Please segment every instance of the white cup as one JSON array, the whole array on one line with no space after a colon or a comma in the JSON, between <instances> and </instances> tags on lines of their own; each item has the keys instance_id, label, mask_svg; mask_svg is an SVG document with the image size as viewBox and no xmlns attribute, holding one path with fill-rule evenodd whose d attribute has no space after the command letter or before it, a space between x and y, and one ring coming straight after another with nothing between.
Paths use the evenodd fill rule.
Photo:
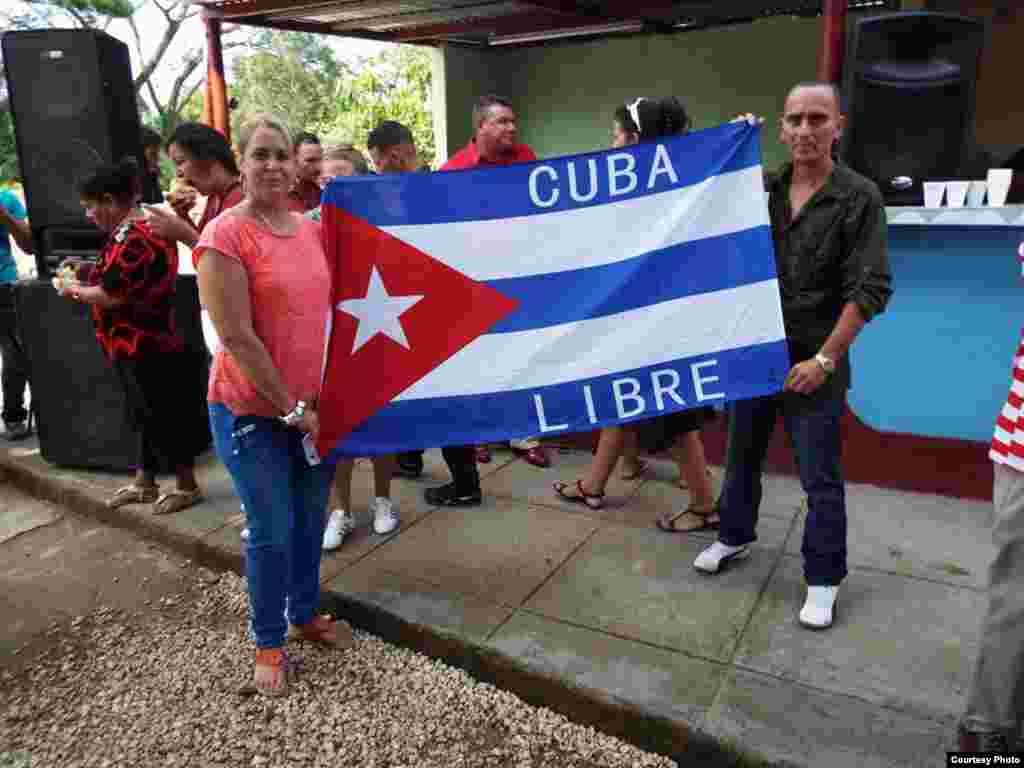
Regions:
<instances>
[{"instance_id":1,"label":"white cup","mask_svg":"<svg viewBox=\"0 0 1024 768\"><path fill-rule=\"evenodd\" d=\"M968 191L967 198L967 205L970 207L982 207L985 198L987 187L987 181L971 181Z\"/></svg>"},{"instance_id":2,"label":"white cup","mask_svg":"<svg viewBox=\"0 0 1024 768\"><path fill-rule=\"evenodd\" d=\"M987 181L988 201L988 206L1004 206L1012 181L1013 169L989 169Z\"/></svg>"},{"instance_id":3,"label":"white cup","mask_svg":"<svg viewBox=\"0 0 1024 768\"><path fill-rule=\"evenodd\" d=\"M937 208L941 206L943 197L946 189L946 182L924 182L923 185L925 207L930 208Z\"/></svg>"},{"instance_id":4,"label":"white cup","mask_svg":"<svg viewBox=\"0 0 1024 768\"><path fill-rule=\"evenodd\" d=\"M963 207L969 190L970 182L966 181L948 181L946 187L947 206L951 207Z\"/></svg>"}]
</instances>

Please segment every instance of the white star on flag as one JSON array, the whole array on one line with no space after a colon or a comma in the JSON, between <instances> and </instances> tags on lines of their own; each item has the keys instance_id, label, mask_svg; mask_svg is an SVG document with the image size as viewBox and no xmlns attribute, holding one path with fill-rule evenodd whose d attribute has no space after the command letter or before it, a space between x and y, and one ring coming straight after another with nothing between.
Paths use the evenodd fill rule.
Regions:
<instances>
[{"instance_id":1,"label":"white star on flag","mask_svg":"<svg viewBox=\"0 0 1024 768\"><path fill-rule=\"evenodd\" d=\"M356 318L359 322L352 352L353 354L378 333L383 333L404 347L411 349L399 319L402 314L422 299L424 295L392 296L387 293L376 265L372 269L366 296L360 299L343 300L336 305L337 309Z\"/></svg>"}]
</instances>

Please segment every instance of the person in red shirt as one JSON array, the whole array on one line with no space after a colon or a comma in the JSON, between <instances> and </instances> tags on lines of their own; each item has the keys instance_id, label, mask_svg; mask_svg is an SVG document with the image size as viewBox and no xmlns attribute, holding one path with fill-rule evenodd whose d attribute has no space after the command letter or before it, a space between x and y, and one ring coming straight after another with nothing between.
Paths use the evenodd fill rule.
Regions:
<instances>
[{"instance_id":1,"label":"person in red shirt","mask_svg":"<svg viewBox=\"0 0 1024 768\"><path fill-rule=\"evenodd\" d=\"M530 147L518 141L517 117L510 101L498 95L488 94L477 100L472 113L474 135L468 144L439 169L444 171L503 165L538 160ZM473 446L444 447L443 454L453 478L452 482L439 487L425 489L424 496L428 503L438 506L467 506L480 504L482 500L477 462L477 449ZM534 441L514 443L514 450L526 454L527 461L540 466L549 466L549 461L543 449ZM481 460L485 462L491 460L485 446L481 446Z\"/></svg>"},{"instance_id":2,"label":"person in red shirt","mask_svg":"<svg viewBox=\"0 0 1024 768\"><path fill-rule=\"evenodd\" d=\"M289 208L295 212L302 213L319 208L322 190L320 184L323 162L323 149L319 138L314 133L302 132L295 137L293 150L295 159L296 171L295 180L289 192L288 201Z\"/></svg>"},{"instance_id":3,"label":"person in red shirt","mask_svg":"<svg viewBox=\"0 0 1024 768\"><path fill-rule=\"evenodd\" d=\"M168 155L174 163L179 177L207 198L206 206L198 223L194 225L189 217L187 204L177 205L174 199L169 201L175 213L146 205L147 219L154 234L161 238L184 243L193 248L207 223L224 211L237 205L244 197L241 180L234 153L227 139L215 129L200 123L188 122L178 125L167 144Z\"/></svg>"}]
</instances>

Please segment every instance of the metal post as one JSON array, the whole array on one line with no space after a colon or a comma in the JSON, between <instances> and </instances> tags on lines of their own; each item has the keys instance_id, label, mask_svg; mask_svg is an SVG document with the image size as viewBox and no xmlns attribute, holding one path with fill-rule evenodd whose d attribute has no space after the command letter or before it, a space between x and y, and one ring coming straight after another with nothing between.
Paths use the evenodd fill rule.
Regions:
<instances>
[{"instance_id":1,"label":"metal post","mask_svg":"<svg viewBox=\"0 0 1024 768\"><path fill-rule=\"evenodd\" d=\"M846 24L848 13L848 0L823 0L822 33L817 62L817 80L841 84L844 64L846 35Z\"/></svg>"}]
</instances>

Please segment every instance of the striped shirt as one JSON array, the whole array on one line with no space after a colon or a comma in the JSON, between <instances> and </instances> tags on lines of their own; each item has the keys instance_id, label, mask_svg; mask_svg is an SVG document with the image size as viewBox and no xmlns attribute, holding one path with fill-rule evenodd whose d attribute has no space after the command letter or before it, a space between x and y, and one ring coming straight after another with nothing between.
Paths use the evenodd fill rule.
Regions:
<instances>
[{"instance_id":1,"label":"striped shirt","mask_svg":"<svg viewBox=\"0 0 1024 768\"><path fill-rule=\"evenodd\" d=\"M1024 415L1021 410L1024 403L1024 329L1013 361L1011 387L1005 404L997 419L989 456L993 462L1005 465L1015 470L1024 472ZM1019 248L1019 257L1024 264L1024 242Z\"/></svg>"},{"instance_id":2,"label":"striped shirt","mask_svg":"<svg viewBox=\"0 0 1024 768\"><path fill-rule=\"evenodd\" d=\"M1008 397L997 419L989 456L993 462L1006 465L1024 473L1024 415L1021 410L1024 403L1024 331L1013 361L1012 380Z\"/></svg>"}]
</instances>

